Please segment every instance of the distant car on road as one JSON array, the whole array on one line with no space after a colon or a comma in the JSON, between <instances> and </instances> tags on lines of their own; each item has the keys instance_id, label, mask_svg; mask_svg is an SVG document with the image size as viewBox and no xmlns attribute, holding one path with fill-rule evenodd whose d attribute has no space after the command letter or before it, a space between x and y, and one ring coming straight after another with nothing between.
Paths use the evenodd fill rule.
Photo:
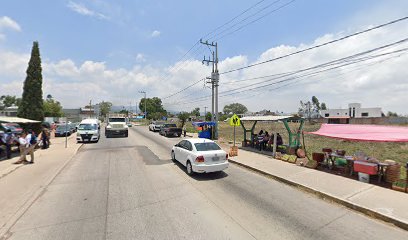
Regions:
<instances>
[{"instance_id":1,"label":"distant car on road","mask_svg":"<svg viewBox=\"0 0 408 240\"><path fill-rule=\"evenodd\" d=\"M161 126L159 134L167 137L172 136L180 137L182 133L182 128L178 128L176 124L170 124L166 123Z\"/></svg>"},{"instance_id":2,"label":"distant car on road","mask_svg":"<svg viewBox=\"0 0 408 240\"><path fill-rule=\"evenodd\" d=\"M159 121L153 121L149 126L149 130L154 132L159 131L160 131L161 126L164 124L165 124L165 122Z\"/></svg>"},{"instance_id":3,"label":"distant car on road","mask_svg":"<svg viewBox=\"0 0 408 240\"><path fill-rule=\"evenodd\" d=\"M76 136L77 143L82 142L98 142L100 138L100 128L99 123L97 119L85 119L79 124Z\"/></svg>"},{"instance_id":4,"label":"distant car on road","mask_svg":"<svg viewBox=\"0 0 408 240\"><path fill-rule=\"evenodd\" d=\"M68 124L60 124L62 125L57 125L55 132L55 137L61 137L70 136L71 134L72 133L70 128Z\"/></svg>"},{"instance_id":5,"label":"distant car on road","mask_svg":"<svg viewBox=\"0 0 408 240\"><path fill-rule=\"evenodd\" d=\"M225 170L229 166L228 159L228 154L218 145L213 141L208 139L196 138L186 139L179 142L178 144L174 145L171 151L171 157L173 161L177 161L186 166L186 171L188 175L192 175L196 172L199 173L203 173L216 172Z\"/></svg>"}]
</instances>

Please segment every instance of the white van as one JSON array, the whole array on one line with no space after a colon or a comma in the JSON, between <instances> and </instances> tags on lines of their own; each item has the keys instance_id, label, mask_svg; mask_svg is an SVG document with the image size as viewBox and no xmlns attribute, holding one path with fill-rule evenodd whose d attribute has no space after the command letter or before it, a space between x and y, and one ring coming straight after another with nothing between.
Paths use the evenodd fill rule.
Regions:
<instances>
[{"instance_id":1,"label":"white van","mask_svg":"<svg viewBox=\"0 0 408 240\"><path fill-rule=\"evenodd\" d=\"M100 127L99 120L95 119L86 119L81 121L81 122L78 126L76 140L77 138L77 143L82 142L98 142L100 137Z\"/></svg>"}]
</instances>

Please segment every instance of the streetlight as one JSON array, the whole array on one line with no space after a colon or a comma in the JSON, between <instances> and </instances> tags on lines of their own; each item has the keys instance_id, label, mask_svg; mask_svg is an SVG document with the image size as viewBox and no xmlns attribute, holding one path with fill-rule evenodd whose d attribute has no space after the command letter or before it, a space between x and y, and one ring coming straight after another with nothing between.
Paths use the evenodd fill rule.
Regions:
<instances>
[{"instance_id":1,"label":"streetlight","mask_svg":"<svg viewBox=\"0 0 408 240\"><path fill-rule=\"evenodd\" d=\"M147 99L146 98L146 92L144 91L139 91L139 93L143 93L144 95L144 97L145 101L144 99L145 103L145 109L144 113L145 119L147 119L146 106Z\"/></svg>"}]
</instances>

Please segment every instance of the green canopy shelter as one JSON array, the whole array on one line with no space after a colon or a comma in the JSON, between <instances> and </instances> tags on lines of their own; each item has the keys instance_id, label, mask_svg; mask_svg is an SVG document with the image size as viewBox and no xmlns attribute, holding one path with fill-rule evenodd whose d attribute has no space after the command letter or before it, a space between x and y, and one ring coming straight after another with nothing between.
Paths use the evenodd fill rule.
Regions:
<instances>
[{"instance_id":1,"label":"green canopy shelter","mask_svg":"<svg viewBox=\"0 0 408 240\"><path fill-rule=\"evenodd\" d=\"M283 123L288 133L289 138L288 143L288 147L296 149L301 146L301 135L303 128L304 122L304 118L292 116L248 116L240 119L241 121L241 125L244 131L244 141L247 142L247 133L251 133L251 141L254 135L254 130L257 123L261 121L266 122L277 122L279 121ZM289 125L288 122L299 122L300 124L298 128L292 130ZM276 140L274 138L273 155L275 155L276 151ZM249 129L244 125L250 125L251 122L253 126ZM276 138L276 134L274 134L275 138Z\"/></svg>"}]
</instances>

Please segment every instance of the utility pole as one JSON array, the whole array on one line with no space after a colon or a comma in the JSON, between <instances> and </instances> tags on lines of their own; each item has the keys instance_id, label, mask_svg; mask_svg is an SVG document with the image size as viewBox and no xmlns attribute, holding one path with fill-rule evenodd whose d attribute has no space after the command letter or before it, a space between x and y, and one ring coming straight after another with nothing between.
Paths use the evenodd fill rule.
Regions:
<instances>
[{"instance_id":1,"label":"utility pole","mask_svg":"<svg viewBox=\"0 0 408 240\"><path fill-rule=\"evenodd\" d=\"M146 104L147 104L146 93L145 91L139 91L139 93L143 93L144 95L144 99L145 105L144 103L145 106L144 113L145 121L147 119Z\"/></svg>"},{"instance_id":2,"label":"utility pole","mask_svg":"<svg viewBox=\"0 0 408 240\"><path fill-rule=\"evenodd\" d=\"M204 121L206 121L206 111L207 107L205 105L204 110L205 108L204 117Z\"/></svg>"},{"instance_id":3,"label":"utility pole","mask_svg":"<svg viewBox=\"0 0 408 240\"><path fill-rule=\"evenodd\" d=\"M209 43L208 41L203 42L201 38L199 43L206 45L206 46L215 48L215 50L210 50L212 54L212 59L206 59L204 55L204 60L201 62L207 64L212 63L212 70L211 77L206 79L208 79L212 81L206 83L211 83L212 89L212 115L211 120L215 122L214 132L213 139L218 139L218 91L219 81L218 60L218 46L217 42L213 42Z\"/></svg>"},{"instance_id":4,"label":"utility pole","mask_svg":"<svg viewBox=\"0 0 408 240\"><path fill-rule=\"evenodd\" d=\"M90 100L89 105L89 118L91 118L91 114L92 104L92 100Z\"/></svg>"}]
</instances>

